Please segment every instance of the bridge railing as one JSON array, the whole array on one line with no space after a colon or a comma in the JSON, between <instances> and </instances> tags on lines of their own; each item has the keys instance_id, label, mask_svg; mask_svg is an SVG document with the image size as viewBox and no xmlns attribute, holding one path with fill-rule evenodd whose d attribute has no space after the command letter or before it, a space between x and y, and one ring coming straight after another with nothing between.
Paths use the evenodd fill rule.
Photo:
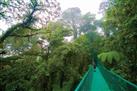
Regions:
<instances>
[{"instance_id":1,"label":"bridge railing","mask_svg":"<svg viewBox=\"0 0 137 91\"><path fill-rule=\"evenodd\" d=\"M107 82L109 86L112 91L137 91L137 86L134 84L124 79L118 75L114 73L113 72L106 69L99 61L98 59L98 66L102 74Z\"/></svg>"},{"instance_id":2,"label":"bridge railing","mask_svg":"<svg viewBox=\"0 0 137 91\"><path fill-rule=\"evenodd\" d=\"M93 74L93 67L91 66L90 65L88 70L80 82L75 90L76 91L90 91L92 82Z\"/></svg>"}]
</instances>

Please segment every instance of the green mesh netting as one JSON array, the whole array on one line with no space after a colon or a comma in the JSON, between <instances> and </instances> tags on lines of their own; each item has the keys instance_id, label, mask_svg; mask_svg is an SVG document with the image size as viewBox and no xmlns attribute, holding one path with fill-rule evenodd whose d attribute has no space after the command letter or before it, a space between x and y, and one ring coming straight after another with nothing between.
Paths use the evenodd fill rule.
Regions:
<instances>
[{"instance_id":1,"label":"green mesh netting","mask_svg":"<svg viewBox=\"0 0 137 91\"><path fill-rule=\"evenodd\" d=\"M109 86L109 88L113 91L137 91L137 86L134 84L124 79L118 75L108 70L99 62L98 61L98 66L103 76L107 82Z\"/></svg>"},{"instance_id":2,"label":"green mesh netting","mask_svg":"<svg viewBox=\"0 0 137 91\"><path fill-rule=\"evenodd\" d=\"M90 66L88 71L86 72L84 76L75 90L76 91L89 91L89 89L91 89L92 80L93 74L93 68Z\"/></svg>"}]
</instances>

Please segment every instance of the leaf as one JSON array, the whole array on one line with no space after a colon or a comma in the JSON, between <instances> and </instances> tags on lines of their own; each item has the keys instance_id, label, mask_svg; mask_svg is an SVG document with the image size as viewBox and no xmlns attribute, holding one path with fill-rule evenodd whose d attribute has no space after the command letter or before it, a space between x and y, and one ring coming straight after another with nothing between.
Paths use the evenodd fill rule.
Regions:
<instances>
[{"instance_id":1,"label":"leaf","mask_svg":"<svg viewBox=\"0 0 137 91\"><path fill-rule=\"evenodd\" d=\"M102 62L109 62L111 65L112 61L118 61L116 62L121 61L119 60L123 57L122 56L119 52L115 51L109 51L111 52L107 52L99 54L98 57Z\"/></svg>"}]
</instances>

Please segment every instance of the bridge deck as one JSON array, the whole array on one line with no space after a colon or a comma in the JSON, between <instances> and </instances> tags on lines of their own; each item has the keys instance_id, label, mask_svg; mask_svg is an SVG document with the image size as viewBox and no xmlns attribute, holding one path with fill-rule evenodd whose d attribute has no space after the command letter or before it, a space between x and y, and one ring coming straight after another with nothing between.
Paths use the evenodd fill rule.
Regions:
<instances>
[{"instance_id":1,"label":"bridge deck","mask_svg":"<svg viewBox=\"0 0 137 91\"><path fill-rule=\"evenodd\" d=\"M91 91L111 91L109 88L109 87L103 76L98 68L96 68L96 70L93 75L93 79L91 89Z\"/></svg>"}]
</instances>

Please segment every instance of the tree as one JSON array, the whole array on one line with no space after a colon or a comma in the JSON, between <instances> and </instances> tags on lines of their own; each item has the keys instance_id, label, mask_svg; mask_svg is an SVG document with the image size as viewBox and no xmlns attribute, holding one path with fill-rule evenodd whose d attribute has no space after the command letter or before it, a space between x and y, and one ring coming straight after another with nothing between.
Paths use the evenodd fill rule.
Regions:
<instances>
[{"instance_id":1,"label":"tree","mask_svg":"<svg viewBox=\"0 0 137 91\"><path fill-rule=\"evenodd\" d=\"M63 12L62 17L64 21L65 22L71 27L73 31L73 36L75 40L78 36L79 30L79 29L81 22L81 10L77 7L73 7L75 8L69 8Z\"/></svg>"},{"instance_id":2,"label":"tree","mask_svg":"<svg viewBox=\"0 0 137 91\"><path fill-rule=\"evenodd\" d=\"M21 90L26 91L30 90L35 91L50 91L57 90L72 91L76 88L75 87L81 78L83 74L87 69L90 62L90 45L91 43L88 37L84 35L81 36L74 41L70 43L63 41L65 36L69 35L71 30L67 28L66 28L61 24L57 22L50 22L47 27L46 29L43 29L38 32L40 32L38 36L33 36L32 39L33 39L32 46L26 51L24 51L20 54L9 57L2 58L1 66L0 73L1 71L0 78L0 86L2 90L3 91L11 89L14 90ZM14 44L14 38L10 37L8 38L7 38L5 42L6 44L10 43L15 45L15 47L18 46L18 47L23 45ZM45 44L45 40L49 43L48 48L47 48ZM41 40L38 40L40 36ZM19 41L21 39L19 39L15 41ZM29 40L25 42L29 43ZM7 43L6 41L10 40Z\"/></svg>"},{"instance_id":3,"label":"tree","mask_svg":"<svg viewBox=\"0 0 137 91\"><path fill-rule=\"evenodd\" d=\"M26 36L31 30L24 28L23 31L17 31L12 34L16 34L16 36L11 36L7 38L4 42L4 48L6 44L7 46L8 44L8 51L6 52L11 52L11 54L9 55L5 55L9 57L0 57L1 64L0 65L1 68L0 71L2 73L0 76L0 90L4 91L7 90L11 89L12 90L21 90L26 91L30 90L37 91L52 91L52 89L57 89L52 85L57 85L57 83L55 82L60 81L61 83L60 76L61 75L57 76L62 72L60 70L56 70L51 67L57 68L49 62L51 61L51 63L54 60L51 60L53 56L56 56L58 58L54 61L58 62L57 60L60 60L60 57L53 53L56 49L64 45L65 44L64 37L69 35L70 34L70 30L69 29L64 27L61 23L57 22L50 22L47 26L47 28L42 29L38 31L34 31L38 33L38 34L34 36L29 36L31 37L28 41L28 37L26 37ZM59 77L60 79L53 79L56 78L55 76ZM27 45L31 43L31 47ZM56 52L58 52L58 55L62 50ZM62 85L62 88L64 88L64 85ZM67 73L65 72L65 74L69 74ZM63 62L62 59L61 62ZM9 80L13 79L12 80L12 81Z\"/></svg>"},{"instance_id":4,"label":"tree","mask_svg":"<svg viewBox=\"0 0 137 91\"><path fill-rule=\"evenodd\" d=\"M1 9L0 14L0 19L4 19L7 23L9 23L13 25L13 24L16 26L13 26L6 31L0 39L0 42L2 42L15 31L18 31L20 27L30 28L35 29L43 27L45 27L45 26L49 20L53 19L54 18L59 16L60 12L60 10L59 3L55 1L47 0L44 1L40 0L26 0L28 1L20 0L1 0L0 3L0 11Z\"/></svg>"},{"instance_id":5,"label":"tree","mask_svg":"<svg viewBox=\"0 0 137 91\"><path fill-rule=\"evenodd\" d=\"M92 30L93 31L97 29L97 26L95 24L96 20L95 19L95 15L88 12L89 13L87 13L84 15L82 17L81 22L82 20L80 28L80 34L81 32L86 33Z\"/></svg>"},{"instance_id":6,"label":"tree","mask_svg":"<svg viewBox=\"0 0 137 91\"><path fill-rule=\"evenodd\" d=\"M109 5L106 10L105 17L105 22L104 27L110 30L111 30L111 36L107 37L108 43L109 44L105 44L110 46L110 47L109 51L114 50L121 52L126 56L127 60L122 63L127 65L123 68L129 69L127 70L122 70L122 72L126 74L126 78L130 80L135 83L137 82L137 76L134 75L137 74L136 70L136 65L135 65L137 61L137 52L134 50L137 50L137 46L136 42L137 38L137 26L136 28L137 21L137 17L136 19L137 14L136 12L137 6L136 8L137 1L133 0L135 1L127 0L128 1L123 0L119 1L120 0L111 0L107 2L109 3Z\"/></svg>"}]
</instances>

